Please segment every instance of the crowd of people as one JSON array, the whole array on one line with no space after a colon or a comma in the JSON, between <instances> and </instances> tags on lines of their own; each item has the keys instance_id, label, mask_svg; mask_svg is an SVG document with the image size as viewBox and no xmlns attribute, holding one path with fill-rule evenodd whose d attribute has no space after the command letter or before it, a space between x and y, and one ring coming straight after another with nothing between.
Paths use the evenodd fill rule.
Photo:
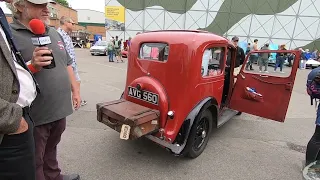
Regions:
<instances>
[{"instance_id":1,"label":"crowd of people","mask_svg":"<svg viewBox=\"0 0 320 180\"><path fill-rule=\"evenodd\" d=\"M260 73L269 73L268 68L269 64L270 66L270 61L272 61L272 58L270 59L272 53L250 53L248 62L247 62L245 66L245 70L249 71L253 71L253 64L257 63L259 70ZM278 67L280 69L279 73L284 73L283 69L286 62L288 63L286 66L291 67L295 56L294 54L286 53L276 53L274 57L274 62L272 62L272 64L274 63L273 72L277 72ZM312 60L320 62L320 54L316 48L313 52L308 51L310 50L308 49L299 48L297 49L301 51L301 56L299 66L300 69L306 69L306 65L309 60ZM268 43L264 43L260 48L258 44L259 40L258 39L254 39L253 43L248 43L246 49L245 47L245 54L248 55L250 51L267 50L288 50L285 44L282 44L276 47L279 47L275 49L273 44L273 48L270 48L270 44ZM237 45L243 52L244 50L242 47L241 47Z\"/></svg>"}]
</instances>

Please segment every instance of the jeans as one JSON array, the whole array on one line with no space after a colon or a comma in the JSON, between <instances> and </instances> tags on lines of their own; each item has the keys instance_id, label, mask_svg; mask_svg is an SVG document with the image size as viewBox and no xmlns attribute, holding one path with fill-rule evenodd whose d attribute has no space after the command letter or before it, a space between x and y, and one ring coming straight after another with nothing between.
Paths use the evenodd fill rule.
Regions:
<instances>
[{"instance_id":1,"label":"jeans","mask_svg":"<svg viewBox=\"0 0 320 180\"><path fill-rule=\"evenodd\" d=\"M315 131L312 137L309 141L307 146L306 155L306 165L307 165L317 160L320 160L320 153L319 155L320 149L320 126L318 125L316 125Z\"/></svg>"},{"instance_id":2,"label":"jeans","mask_svg":"<svg viewBox=\"0 0 320 180\"><path fill-rule=\"evenodd\" d=\"M35 142L36 146L35 150L36 162L36 180L63 180L60 169L58 165L57 156L57 146L61 140L61 136L64 131L66 127L66 118L50 123L38 126L35 127L34 134Z\"/></svg>"},{"instance_id":3,"label":"jeans","mask_svg":"<svg viewBox=\"0 0 320 180\"><path fill-rule=\"evenodd\" d=\"M279 66L280 68L281 73L283 69L283 66L285 59L283 56L278 56L276 60L276 64L274 68L274 71L276 71Z\"/></svg>"},{"instance_id":4,"label":"jeans","mask_svg":"<svg viewBox=\"0 0 320 180\"><path fill-rule=\"evenodd\" d=\"M109 58L109 62L113 62L114 52L109 50L108 53Z\"/></svg>"},{"instance_id":5,"label":"jeans","mask_svg":"<svg viewBox=\"0 0 320 180\"><path fill-rule=\"evenodd\" d=\"M255 55L251 55L250 54L249 59L246 65L245 69L248 70L249 66L250 66L251 71L253 69L252 66L255 60L257 60L258 57Z\"/></svg>"},{"instance_id":6,"label":"jeans","mask_svg":"<svg viewBox=\"0 0 320 180\"><path fill-rule=\"evenodd\" d=\"M0 180L35 180L35 152L33 134L33 123L30 118L27 110L24 110L23 116L28 124L28 130L24 133L13 135L5 135L0 145Z\"/></svg>"},{"instance_id":7,"label":"jeans","mask_svg":"<svg viewBox=\"0 0 320 180\"><path fill-rule=\"evenodd\" d=\"M262 71L262 67L264 66L264 71L267 71L268 63L268 58L261 58L263 57L259 58L259 70Z\"/></svg>"}]
</instances>

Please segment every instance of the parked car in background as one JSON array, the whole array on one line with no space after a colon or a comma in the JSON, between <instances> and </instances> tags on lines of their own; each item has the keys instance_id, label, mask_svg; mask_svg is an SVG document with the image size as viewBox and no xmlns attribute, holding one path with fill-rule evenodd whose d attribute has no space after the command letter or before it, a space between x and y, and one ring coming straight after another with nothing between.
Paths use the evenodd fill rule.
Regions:
<instances>
[{"instance_id":1,"label":"parked car in background","mask_svg":"<svg viewBox=\"0 0 320 180\"><path fill-rule=\"evenodd\" d=\"M106 55L107 57L108 53L107 46L109 44L105 41L98 41L94 44L95 45L91 47L90 50L91 55Z\"/></svg>"},{"instance_id":2,"label":"parked car in background","mask_svg":"<svg viewBox=\"0 0 320 180\"><path fill-rule=\"evenodd\" d=\"M121 54L123 58L127 58L128 56L128 51L127 50L123 50L122 49Z\"/></svg>"}]
</instances>

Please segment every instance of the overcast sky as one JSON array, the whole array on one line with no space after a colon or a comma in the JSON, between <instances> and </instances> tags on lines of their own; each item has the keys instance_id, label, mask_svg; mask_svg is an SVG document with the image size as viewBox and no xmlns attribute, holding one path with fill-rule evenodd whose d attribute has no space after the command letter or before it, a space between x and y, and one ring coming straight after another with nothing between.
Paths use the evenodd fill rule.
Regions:
<instances>
[{"instance_id":1,"label":"overcast sky","mask_svg":"<svg viewBox=\"0 0 320 180\"><path fill-rule=\"evenodd\" d=\"M87 9L96 10L102 12L106 11L104 10L105 4L105 0L90 0L92 1L86 0L68 0L69 4L73 7L71 8L78 9Z\"/></svg>"},{"instance_id":2,"label":"overcast sky","mask_svg":"<svg viewBox=\"0 0 320 180\"><path fill-rule=\"evenodd\" d=\"M72 8L77 9L87 9L96 10L102 12L104 12L105 2L105 0L90 0L92 1L86 0L68 0L68 1ZM0 7L3 9L5 13L10 13L10 12L6 7L4 2L0 2Z\"/></svg>"}]
</instances>

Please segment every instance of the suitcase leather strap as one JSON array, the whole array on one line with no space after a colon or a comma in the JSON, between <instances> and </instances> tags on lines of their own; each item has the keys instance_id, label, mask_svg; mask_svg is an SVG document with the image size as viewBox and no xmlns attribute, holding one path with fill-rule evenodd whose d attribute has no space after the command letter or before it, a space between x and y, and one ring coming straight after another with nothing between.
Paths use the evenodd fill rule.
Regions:
<instances>
[{"instance_id":1,"label":"suitcase leather strap","mask_svg":"<svg viewBox=\"0 0 320 180\"><path fill-rule=\"evenodd\" d=\"M134 117L142 114L147 112L152 111L152 109L148 109L144 111L142 111L137 113L132 115L133 116L127 117L124 119L124 123L130 119L132 117Z\"/></svg>"},{"instance_id":2,"label":"suitcase leather strap","mask_svg":"<svg viewBox=\"0 0 320 180\"><path fill-rule=\"evenodd\" d=\"M101 113L102 108L103 108L110 105L122 103L124 101L116 101L118 102L110 103L105 103L105 104L100 106L98 109L98 114L97 112L98 118L97 116L98 120L99 121L101 122L103 118L102 115L103 117L103 113Z\"/></svg>"}]
</instances>

